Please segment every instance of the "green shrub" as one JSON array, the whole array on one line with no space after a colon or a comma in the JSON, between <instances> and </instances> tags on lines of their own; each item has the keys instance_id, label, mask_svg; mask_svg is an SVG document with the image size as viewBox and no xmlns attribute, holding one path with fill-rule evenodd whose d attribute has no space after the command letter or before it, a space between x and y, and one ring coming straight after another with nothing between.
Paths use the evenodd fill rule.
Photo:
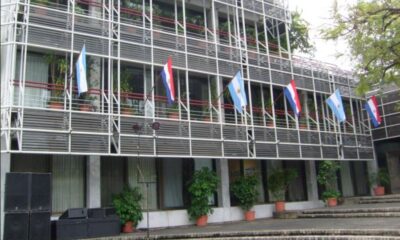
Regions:
<instances>
[{"instance_id":1,"label":"green shrub","mask_svg":"<svg viewBox=\"0 0 400 240\"><path fill-rule=\"evenodd\" d=\"M370 175L369 181L370 185L375 184L381 186L388 187L390 183L390 177L386 168L380 168L378 171L371 174Z\"/></svg>"},{"instance_id":2,"label":"green shrub","mask_svg":"<svg viewBox=\"0 0 400 240\"><path fill-rule=\"evenodd\" d=\"M240 206L244 211L248 211L253 207L257 200L259 193L257 189L258 181L256 177L254 176L242 176L236 180L231 186L231 190L234 195L239 201Z\"/></svg>"},{"instance_id":3,"label":"green shrub","mask_svg":"<svg viewBox=\"0 0 400 240\"><path fill-rule=\"evenodd\" d=\"M142 209L140 203L142 201L143 197L139 190L136 186L135 188L125 187L123 191L119 194L113 197L113 204L116 210L116 211L120 218L122 224L131 221L133 222L135 226L143 219Z\"/></svg>"},{"instance_id":4,"label":"green shrub","mask_svg":"<svg viewBox=\"0 0 400 240\"><path fill-rule=\"evenodd\" d=\"M279 201L283 201L285 198L285 194L289 185L293 180L297 178L298 174L295 169L275 169L268 178L268 187L272 194L275 199Z\"/></svg>"},{"instance_id":5,"label":"green shrub","mask_svg":"<svg viewBox=\"0 0 400 240\"><path fill-rule=\"evenodd\" d=\"M340 166L337 162L333 161L323 161L319 166L317 178L317 182L325 187L325 191L323 192L322 197L325 201L328 198L336 198L340 196L340 191L339 193L336 189L337 176L337 172L340 168Z\"/></svg>"},{"instance_id":6,"label":"green shrub","mask_svg":"<svg viewBox=\"0 0 400 240\"><path fill-rule=\"evenodd\" d=\"M212 208L209 204L209 199L214 193L217 189L218 183L218 178L215 173L206 167L204 167L200 170L195 171L191 180L188 184L189 186L188 190L190 194L191 198L191 202L189 207L187 210L191 220L195 220L200 217L204 215L208 215L208 214L213 212Z\"/></svg>"}]
</instances>

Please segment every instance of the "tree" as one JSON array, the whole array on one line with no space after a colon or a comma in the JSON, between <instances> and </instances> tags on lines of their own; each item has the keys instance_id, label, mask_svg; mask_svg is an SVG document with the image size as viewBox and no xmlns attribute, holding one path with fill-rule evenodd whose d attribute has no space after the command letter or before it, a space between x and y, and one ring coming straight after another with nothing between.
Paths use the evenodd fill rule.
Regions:
<instances>
[{"instance_id":1,"label":"tree","mask_svg":"<svg viewBox=\"0 0 400 240\"><path fill-rule=\"evenodd\" d=\"M301 13L300 12L296 10L291 13L292 22L289 31L289 36L291 51L293 52L297 50L300 52L310 54L315 50L314 47L310 41L309 34L309 24L301 17Z\"/></svg>"},{"instance_id":2,"label":"tree","mask_svg":"<svg viewBox=\"0 0 400 240\"><path fill-rule=\"evenodd\" d=\"M395 83L400 87L400 1L396 0L360 0L354 5L349 7L347 12L339 12L336 0L333 9L333 26L321 32L325 39L331 40L344 39L348 44L350 48L351 59L357 63L355 69L360 81L357 87L357 93L361 95L368 91L374 84L389 83Z\"/></svg>"}]
</instances>

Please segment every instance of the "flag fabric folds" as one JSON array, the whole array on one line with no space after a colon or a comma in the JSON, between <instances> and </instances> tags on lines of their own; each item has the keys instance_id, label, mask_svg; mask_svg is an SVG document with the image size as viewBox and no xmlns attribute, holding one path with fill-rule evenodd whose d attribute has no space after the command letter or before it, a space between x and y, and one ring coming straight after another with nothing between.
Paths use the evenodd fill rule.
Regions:
<instances>
[{"instance_id":1,"label":"flag fabric folds","mask_svg":"<svg viewBox=\"0 0 400 240\"><path fill-rule=\"evenodd\" d=\"M241 74L239 70L228 85L228 88L236 109L239 113L243 113L243 107L247 106L247 100L244 86L244 82L241 76Z\"/></svg>"},{"instance_id":2,"label":"flag fabric folds","mask_svg":"<svg viewBox=\"0 0 400 240\"><path fill-rule=\"evenodd\" d=\"M301 111L301 106L297 91L296 85L294 80L290 80L292 81L285 87L284 92L285 95L290 104L292 109L298 117Z\"/></svg>"},{"instance_id":3,"label":"flag fabric folds","mask_svg":"<svg viewBox=\"0 0 400 240\"><path fill-rule=\"evenodd\" d=\"M78 95L80 95L80 94L88 91L87 79L86 70L86 52L85 45L83 45L81 52L76 63L76 72L78 91Z\"/></svg>"},{"instance_id":4,"label":"flag fabric folds","mask_svg":"<svg viewBox=\"0 0 400 240\"><path fill-rule=\"evenodd\" d=\"M161 72L161 76L163 80L164 87L165 87L169 105L175 101L175 92L173 75L172 66L172 59L173 58L169 57L166 64L164 66L162 71Z\"/></svg>"},{"instance_id":5,"label":"flag fabric folds","mask_svg":"<svg viewBox=\"0 0 400 240\"><path fill-rule=\"evenodd\" d=\"M378 107L377 101L375 96L372 96L367 102L365 105L365 108L369 114L370 117L374 126L374 127L378 127L381 123L381 118Z\"/></svg>"},{"instance_id":6,"label":"flag fabric folds","mask_svg":"<svg viewBox=\"0 0 400 240\"><path fill-rule=\"evenodd\" d=\"M326 100L326 102L333 112L337 119L338 119L339 123L344 121L346 120L346 116L344 110L344 108L341 95L339 89L336 89L334 93Z\"/></svg>"}]
</instances>

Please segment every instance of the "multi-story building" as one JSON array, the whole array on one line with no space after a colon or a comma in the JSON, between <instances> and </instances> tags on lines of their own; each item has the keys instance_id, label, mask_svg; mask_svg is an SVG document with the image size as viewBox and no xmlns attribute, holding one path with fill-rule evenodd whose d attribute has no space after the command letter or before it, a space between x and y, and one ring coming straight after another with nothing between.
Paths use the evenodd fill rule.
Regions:
<instances>
[{"instance_id":1,"label":"multi-story building","mask_svg":"<svg viewBox=\"0 0 400 240\"><path fill-rule=\"evenodd\" d=\"M372 129L372 135L374 143L378 165L381 168L387 169L390 177L390 189L392 193L400 193L400 119L400 89L394 84L377 87L367 95L376 95L379 106L379 110L382 116L382 124L377 128Z\"/></svg>"},{"instance_id":2,"label":"multi-story building","mask_svg":"<svg viewBox=\"0 0 400 240\"><path fill-rule=\"evenodd\" d=\"M290 187L286 198L289 210L321 206L316 176L318 160L340 160L341 165L338 186L344 196L364 195L369 193L366 177L367 169L375 167L374 154L368 117L362 109L365 101L354 94L355 81L351 75L335 67L291 55L289 34L291 18L285 4L276 0L210 0L196 1L186 0L76 1L56 0L2 0L1 70L1 180L3 192L5 171L51 172L53 180L52 193L52 207L54 216L71 207L97 207L110 205L113 194L120 192L125 184L138 186L145 192L145 182L149 183L148 196L151 228L190 224L185 209L188 204L187 182L195 170L205 166L216 170L220 180L218 192L212 202L216 208L208 221L215 222L238 220L243 218L234 198L230 196L229 185L236 177L245 174L255 174L260 180L260 194L256 212L256 218L272 216L273 207L266 178L273 168L295 168L300 175ZM241 71L246 87L248 106L244 115L235 112L229 96L224 89L237 71ZM169 56L172 57L177 99L176 104L168 105L159 73ZM86 45L89 92L77 95L74 65L83 45ZM348 121L339 125L324 101L338 88L342 93ZM295 117L282 93L284 87L293 78L296 82L303 110L300 117Z\"/></svg>"}]
</instances>

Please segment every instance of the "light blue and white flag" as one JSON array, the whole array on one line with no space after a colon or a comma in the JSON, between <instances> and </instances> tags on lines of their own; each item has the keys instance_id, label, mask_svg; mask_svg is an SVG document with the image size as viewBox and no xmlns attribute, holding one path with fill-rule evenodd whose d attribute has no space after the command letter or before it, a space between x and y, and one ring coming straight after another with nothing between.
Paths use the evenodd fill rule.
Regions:
<instances>
[{"instance_id":1,"label":"light blue and white flag","mask_svg":"<svg viewBox=\"0 0 400 240\"><path fill-rule=\"evenodd\" d=\"M340 122L342 122L346 120L346 116L344 110L344 108L341 96L339 89L336 89L334 93L326 100L326 102L331 109L338 120Z\"/></svg>"},{"instance_id":2,"label":"light blue and white flag","mask_svg":"<svg viewBox=\"0 0 400 240\"><path fill-rule=\"evenodd\" d=\"M86 72L86 52L85 45L83 45L83 47L76 63L76 72L78 91L78 95L80 95L80 94L88 91L87 81Z\"/></svg>"},{"instance_id":3,"label":"light blue and white flag","mask_svg":"<svg viewBox=\"0 0 400 240\"><path fill-rule=\"evenodd\" d=\"M247 106L247 102L245 90L244 86L244 82L241 76L240 71L237 72L237 73L228 85L228 88L236 109L238 112L242 113L243 109L243 107Z\"/></svg>"}]
</instances>

